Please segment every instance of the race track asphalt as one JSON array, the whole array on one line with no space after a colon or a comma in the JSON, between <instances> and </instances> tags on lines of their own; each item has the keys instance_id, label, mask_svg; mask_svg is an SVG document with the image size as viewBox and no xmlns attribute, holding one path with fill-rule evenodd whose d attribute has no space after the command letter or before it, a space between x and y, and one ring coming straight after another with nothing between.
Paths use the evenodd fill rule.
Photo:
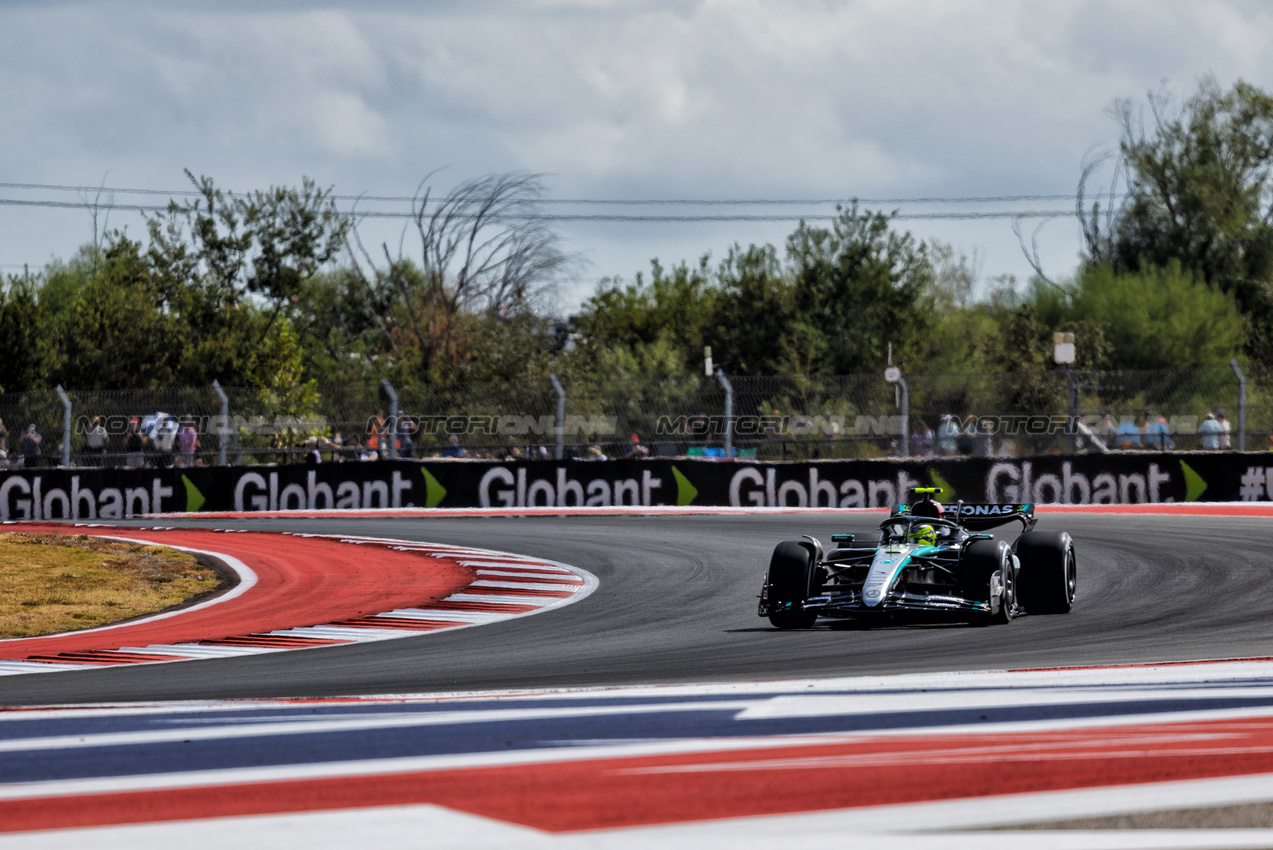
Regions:
<instances>
[{"instance_id":1,"label":"race track asphalt","mask_svg":"<svg viewBox=\"0 0 1273 850\"><path fill-rule=\"evenodd\" d=\"M602 583L589 598L561 610L477 628L392 641L261 656L0 678L0 706L152 700L392 694L791 678L887 673L1094 665L1273 656L1273 562L1268 519L1208 517L1048 514L1041 509L1038 530L1068 530L1076 540L1080 585L1074 612L1063 616L1027 616L1005 626L901 625L861 629L822 624L810 631L778 632L755 615L756 597L770 551L777 542L810 532L828 544L832 532L872 533L880 515L847 514L651 517L424 518L223 520L181 524L392 537L484 547L557 560L591 571Z\"/></svg>"}]
</instances>

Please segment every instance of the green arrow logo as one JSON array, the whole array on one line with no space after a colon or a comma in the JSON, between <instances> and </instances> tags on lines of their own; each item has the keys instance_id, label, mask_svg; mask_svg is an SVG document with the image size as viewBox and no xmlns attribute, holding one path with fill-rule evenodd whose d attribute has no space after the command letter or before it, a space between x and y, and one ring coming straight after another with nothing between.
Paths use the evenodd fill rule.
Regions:
<instances>
[{"instance_id":1,"label":"green arrow logo","mask_svg":"<svg viewBox=\"0 0 1273 850\"><path fill-rule=\"evenodd\" d=\"M929 473L930 480L933 486L942 488L942 492L940 496L941 501L948 503L956 501L954 489L942 475L934 469L930 468Z\"/></svg>"},{"instance_id":2,"label":"green arrow logo","mask_svg":"<svg viewBox=\"0 0 1273 850\"><path fill-rule=\"evenodd\" d=\"M1180 463L1185 479L1187 492L1186 493L1186 501L1192 502L1197 500L1207 488L1208 486L1204 479L1195 471L1182 460Z\"/></svg>"},{"instance_id":3,"label":"green arrow logo","mask_svg":"<svg viewBox=\"0 0 1273 850\"><path fill-rule=\"evenodd\" d=\"M688 479L673 465L672 470L677 487L677 506L685 506L691 504L698 495L698 491Z\"/></svg>"},{"instance_id":4,"label":"green arrow logo","mask_svg":"<svg viewBox=\"0 0 1273 850\"><path fill-rule=\"evenodd\" d=\"M426 484L426 506L430 508L437 507L440 502L445 498L447 491L440 483L425 467L421 466L421 471Z\"/></svg>"},{"instance_id":5,"label":"green arrow logo","mask_svg":"<svg viewBox=\"0 0 1273 850\"><path fill-rule=\"evenodd\" d=\"M186 492L186 512L197 512L205 502L205 498L201 492L197 489L187 476L182 475L182 479Z\"/></svg>"}]
</instances>

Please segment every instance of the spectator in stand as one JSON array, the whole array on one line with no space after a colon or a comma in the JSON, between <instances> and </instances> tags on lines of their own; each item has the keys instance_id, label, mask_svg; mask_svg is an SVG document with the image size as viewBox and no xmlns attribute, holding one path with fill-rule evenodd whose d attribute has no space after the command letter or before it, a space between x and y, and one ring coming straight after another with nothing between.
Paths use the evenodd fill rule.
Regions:
<instances>
[{"instance_id":1,"label":"spectator in stand","mask_svg":"<svg viewBox=\"0 0 1273 850\"><path fill-rule=\"evenodd\" d=\"M313 467L321 463L321 455L319 445L319 438L315 436L310 436L307 440L305 445L304 460L307 466Z\"/></svg>"},{"instance_id":2,"label":"spectator in stand","mask_svg":"<svg viewBox=\"0 0 1273 850\"><path fill-rule=\"evenodd\" d=\"M40 446L43 439L36 429L35 424L30 424L21 441L21 446L24 468L34 468L39 466L41 453Z\"/></svg>"},{"instance_id":3,"label":"spectator in stand","mask_svg":"<svg viewBox=\"0 0 1273 850\"><path fill-rule=\"evenodd\" d=\"M3 419L0 419L0 470L8 467L8 432L4 425Z\"/></svg>"},{"instance_id":4,"label":"spectator in stand","mask_svg":"<svg viewBox=\"0 0 1273 850\"><path fill-rule=\"evenodd\" d=\"M1220 439L1223 432L1223 426L1216 418L1216 411L1212 410L1208 412L1205 418L1198 428L1198 433L1201 437L1202 450L1220 450Z\"/></svg>"},{"instance_id":5,"label":"spectator in stand","mask_svg":"<svg viewBox=\"0 0 1273 850\"><path fill-rule=\"evenodd\" d=\"M173 453L178 433L178 424L173 417L165 415L155 428L154 446L157 451L157 464L159 468L167 468L173 465Z\"/></svg>"},{"instance_id":6,"label":"spectator in stand","mask_svg":"<svg viewBox=\"0 0 1273 850\"><path fill-rule=\"evenodd\" d=\"M378 410L375 415L369 423L368 430L368 437L366 441L365 446L369 453L373 452L382 453L383 446L382 445L386 424L383 410Z\"/></svg>"},{"instance_id":7,"label":"spectator in stand","mask_svg":"<svg viewBox=\"0 0 1273 850\"><path fill-rule=\"evenodd\" d=\"M643 459L649 457L649 452L647 448L641 444L638 433L632 433L630 439L629 447L625 453L626 458Z\"/></svg>"},{"instance_id":8,"label":"spectator in stand","mask_svg":"<svg viewBox=\"0 0 1273 850\"><path fill-rule=\"evenodd\" d=\"M463 448L460 444L458 436L453 434L448 437L448 445L442 450L441 455L444 458L461 458L465 457L465 452Z\"/></svg>"},{"instance_id":9,"label":"spectator in stand","mask_svg":"<svg viewBox=\"0 0 1273 850\"><path fill-rule=\"evenodd\" d=\"M193 421L187 418L178 438L179 453L178 460L178 465L185 468L189 468L195 466L194 459L195 453L198 447L198 437Z\"/></svg>"},{"instance_id":10,"label":"spectator in stand","mask_svg":"<svg viewBox=\"0 0 1273 850\"><path fill-rule=\"evenodd\" d=\"M1145 437L1145 444L1148 449L1159 451L1172 451L1175 447L1174 442L1169 435L1169 429L1167 419L1149 410L1146 414Z\"/></svg>"},{"instance_id":11,"label":"spectator in stand","mask_svg":"<svg viewBox=\"0 0 1273 850\"><path fill-rule=\"evenodd\" d=\"M1117 448L1124 450L1138 450L1142 448L1140 428L1136 424L1133 416L1122 417L1116 431Z\"/></svg>"},{"instance_id":12,"label":"spectator in stand","mask_svg":"<svg viewBox=\"0 0 1273 850\"><path fill-rule=\"evenodd\" d=\"M344 444L340 429L334 428L332 437L326 443L331 450L329 456L329 462L339 462L343 461L343 457L342 452Z\"/></svg>"},{"instance_id":13,"label":"spectator in stand","mask_svg":"<svg viewBox=\"0 0 1273 850\"><path fill-rule=\"evenodd\" d=\"M146 442L146 438L139 428L139 421L136 416L129 419L129 425L124 438L124 446L125 456L124 465L127 467L140 468L145 464L144 453Z\"/></svg>"},{"instance_id":14,"label":"spectator in stand","mask_svg":"<svg viewBox=\"0 0 1273 850\"><path fill-rule=\"evenodd\" d=\"M400 415L398 421L398 457L402 459L411 459L413 456L414 448L412 434L416 427L410 417L404 415Z\"/></svg>"},{"instance_id":15,"label":"spectator in stand","mask_svg":"<svg viewBox=\"0 0 1273 850\"><path fill-rule=\"evenodd\" d=\"M85 436L85 445L84 450L86 466L102 466L102 460L105 452L107 435L100 416L96 416L91 421Z\"/></svg>"},{"instance_id":16,"label":"spectator in stand","mask_svg":"<svg viewBox=\"0 0 1273 850\"><path fill-rule=\"evenodd\" d=\"M984 418L979 422L976 440L976 456L987 457L995 456L995 449L993 436L995 429L995 423L993 419L988 418Z\"/></svg>"},{"instance_id":17,"label":"spectator in stand","mask_svg":"<svg viewBox=\"0 0 1273 850\"><path fill-rule=\"evenodd\" d=\"M1117 447L1117 427L1113 421L1111 414L1106 412L1102 417L1097 427L1097 433L1103 444L1107 448L1113 448Z\"/></svg>"},{"instance_id":18,"label":"spectator in stand","mask_svg":"<svg viewBox=\"0 0 1273 850\"><path fill-rule=\"evenodd\" d=\"M522 449L519 446L515 445L513 435L506 435L505 445L498 452L498 457L503 460L509 460L520 459L523 455Z\"/></svg>"},{"instance_id":19,"label":"spectator in stand","mask_svg":"<svg viewBox=\"0 0 1273 850\"><path fill-rule=\"evenodd\" d=\"M923 420L915 419L910 439L910 451L912 456L919 457L929 457L933 455L934 433Z\"/></svg>"},{"instance_id":20,"label":"spectator in stand","mask_svg":"<svg viewBox=\"0 0 1273 850\"><path fill-rule=\"evenodd\" d=\"M1219 439L1219 450L1224 451L1228 451L1232 450L1231 432L1231 424L1225 417L1221 410L1217 409L1213 412L1215 412L1216 421L1221 425L1221 433Z\"/></svg>"},{"instance_id":21,"label":"spectator in stand","mask_svg":"<svg viewBox=\"0 0 1273 850\"><path fill-rule=\"evenodd\" d=\"M957 448L957 442L960 436L960 429L952 415L947 413L942 415L938 435L939 454L949 456L956 454Z\"/></svg>"}]
</instances>

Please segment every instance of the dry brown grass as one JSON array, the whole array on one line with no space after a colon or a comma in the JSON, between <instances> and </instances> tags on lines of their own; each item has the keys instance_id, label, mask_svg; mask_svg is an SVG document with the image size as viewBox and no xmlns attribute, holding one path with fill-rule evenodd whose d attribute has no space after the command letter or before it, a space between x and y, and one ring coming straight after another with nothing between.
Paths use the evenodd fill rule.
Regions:
<instances>
[{"instance_id":1,"label":"dry brown grass","mask_svg":"<svg viewBox=\"0 0 1273 850\"><path fill-rule=\"evenodd\" d=\"M103 625L172 607L218 587L222 579L212 570L199 564L192 555L165 547L116 542L88 536L14 534L0 534L0 638L29 637Z\"/></svg>"}]
</instances>

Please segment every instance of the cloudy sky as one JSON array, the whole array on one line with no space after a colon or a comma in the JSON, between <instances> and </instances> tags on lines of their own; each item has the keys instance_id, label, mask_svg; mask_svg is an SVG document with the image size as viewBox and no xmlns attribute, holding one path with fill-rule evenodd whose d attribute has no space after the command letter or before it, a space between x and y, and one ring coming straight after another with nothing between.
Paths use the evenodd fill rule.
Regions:
<instances>
[{"instance_id":1,"label":"cloudy sky","mask_svg":"<svg viewBox=\"0 0 1273 850\"><path fill-rule=\"evenodd\" d=\"M19 2L0 0L0 183L182 189L186 167L236 191L297 182L305 174L345 195L409 195L430 171L436 190L495 171L543 172L550 198L610 200L900 199L1073 194L1083 156L1118 141L1107 108L1116 97L1138 98L1164 84L1186 94L1208 72L1226 86L1240 77L1273 92L1273 7L1259 2L1136 0L1117 2L974 0L792 0L432 2ZM722 252L732 242L782 242L795 222L573 222L558 225L568 247L588 261L562 294L566 310L604 275L631 277L655 256L669 263ZM10 273L70 254L93 235L84 209L0 205L0 271ZM1028 273L1008 218L908 220L897 225L980 255L982 276ZM817 215L830 206L556 206L565 213ZM1072 217L1048 221L1039 238L1048 272L1061 276L1073 270L1079 241ZM1066 201L982 202L876 204L910 214L1073 208ZM0 186L2 199L79 202L83 193ZM110 224L142 233L138 215L116 211ZM370 223L369 239L391 238L394 225ZM153 203L153 197L116 194L115 203Z\"/></svg>"}]
</instances>

